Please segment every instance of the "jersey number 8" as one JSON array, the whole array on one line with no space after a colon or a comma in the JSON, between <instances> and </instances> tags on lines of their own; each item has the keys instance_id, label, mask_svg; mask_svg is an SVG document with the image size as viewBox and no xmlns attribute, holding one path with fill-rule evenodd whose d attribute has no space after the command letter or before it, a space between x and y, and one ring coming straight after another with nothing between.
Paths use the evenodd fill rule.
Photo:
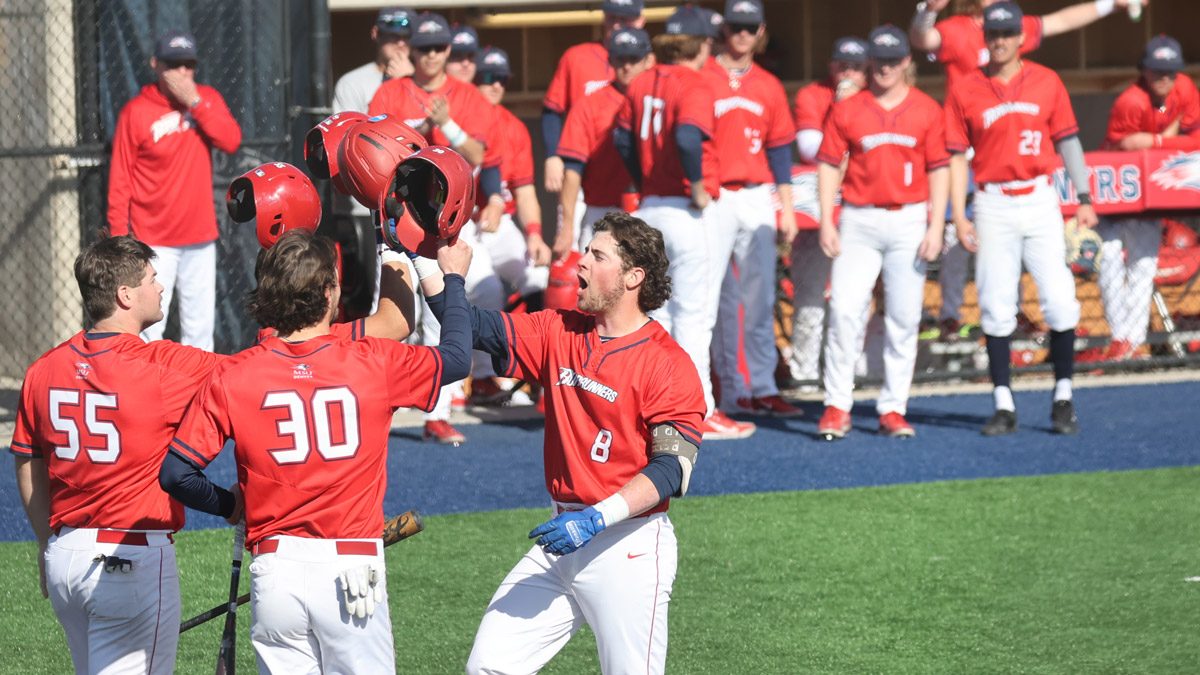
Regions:
<instances>
[{"instance_id":1,"label":"jersey number 8","mask_svg":"<svg viewBox=\"0 0 1200 675\"><path fill-rule=\"evenodd\" d=\"M612 432L606 429L600 429L593 444L590 454L591 459L599 463L605 463L609 460L611 445L613 438Z\"/></svg>"},{"instance_id":2,"label":"jersey number 8","mask_svg":"<svg viewBox=\"0 0 1200 675\"><path fill-rule=\"evenodd\" d=\"M266 394L261 409L287 408L288 416L277 421L277 430L280 436L291 436L292 448L269 451L278 464L292 464L303 463L308 459L314 439L317 451L326 461L349 458L355 455L360 445L357 399L347 386L314 390L307 407L299 392L293 391L274 391ZM334 441L331 420L334 408L340 410L342 437L339 443ZM310 436L307 411L311 409L312 431Z\"/></svg>"}]
</instances>

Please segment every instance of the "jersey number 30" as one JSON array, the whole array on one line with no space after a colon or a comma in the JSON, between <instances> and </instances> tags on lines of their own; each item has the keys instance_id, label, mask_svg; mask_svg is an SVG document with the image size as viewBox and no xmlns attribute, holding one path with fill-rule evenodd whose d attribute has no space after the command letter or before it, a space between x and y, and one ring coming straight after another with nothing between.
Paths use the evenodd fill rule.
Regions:
<instances>
[{"instance_id":1,"label":"jersey number 30","mask_svg":"<svg viewBox=\"0 0 1200 675\"><path fill-rule=\"evenodd\" d=\"M279 436L291 436L292 448L272 450L271 455L280 464L295 464L305 462L308 458L313 445L324 460L346 459L355 455L360 445L357 399L348 387L343 386L316 390L307 403L297 391L274 391L266 394L261 409L284 408L288 411L287 417L276 421ZM341 438L335 441L332 419L335 413L340 416ZM311 431L309 426L310 411L312 420Z\"/></svg>"}]
</instances>

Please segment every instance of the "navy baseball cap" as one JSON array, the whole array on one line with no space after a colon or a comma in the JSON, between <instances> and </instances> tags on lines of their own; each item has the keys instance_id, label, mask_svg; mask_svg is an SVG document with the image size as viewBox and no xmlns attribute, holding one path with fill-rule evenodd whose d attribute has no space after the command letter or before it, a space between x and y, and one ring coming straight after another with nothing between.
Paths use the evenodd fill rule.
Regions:
<instances>
[{"instance_id":1,"label":"navy baseball cap","mask_svg":"<svg viewBox=\"0 0 1200 675\"><path fill-rule=\"evenodd\" d=\"M850 36L840 38L835 42L832 55L830 60L848 63L856 63L860 64L866 62L868 53L868 46L867 42L858 37Z\"/></svg>"},{"instance_id":2,"label":"navy baseball cap","mask_svg":"<svg viewBox=\"0 0 1200 675\"><path fill-rule=\"evenodd\" d=\"M712 21L698 8L689 5L685 5L678 8L667 20L665 28L666 35L684 35L700 37L712 37Z\"/></svg>"},{"instance_id":3,"label":"navy baseball cap","mask_svg":"<svg viewBox=\"0 0 1200 675\"><path fill-rule=\"evenodd\" d=\"M765 16L761 0L727 0L724 12L725 21L730 24L741 25L759 25L765 23Z\"/></svg>"},{"instance_id":4,"label":"navy baseball cap","mask_svg":"<svg viewBox=\"0 0 1200 675\"><path fill-rule=\"evenodd\" d=\"M651 50L651 43L648 33L642 29L630 28L623 28L616 31L610 36L607 47L610 58L631 58L640 60L649 54Z\"/></svg>"},{"instance_id":5,"label":"navy baseball cap","mask_svg":"<svg viewBox=\"0 0 1200 675\"><path fill-rule=\"evenodd\" d=\"M451 30L451 52L455 55L475 55L479 50L479 44L477 32L471 26L456 24Z\"/></svg>"},{"instance_id":6,"label":"navy baseball cap","mask_svg":"<svg viewBox=\"0 0 1200 675\"><path fill-rule=\"evenodd\" d=\"M868 54L869 58L880 61L893 61L902 59L910 55L910 47L907 34L898 27L889 24L878 27L871 32L868 41Z\"/></svg>"},{"instance_id":7,"label":"navy baseball cap","mask_svg":"<svg viewBox=\"0 0 1200 675\"><path fill-rule=\"evenodd\" d=\"M422 12L415 17L412 22L412 33L410 39L411 46L419 48L424 47L443 47L451 44L452 39L450 29L446 19L440 14L429 12Z\"/></svg>"},{"instance_id":8,"label":"navy baseball cap","mask_svg":"<svg viewBox=\"0 0 1200 675\"><path fill-rule=\"evenodd\" d=\"M642 15L644 6L644 0L604 0L601 5L602 12L605 14L630 18L636 18Z\"/></svg>"},{"instance_id":9,"label":"navy baseball cap","mask_svg":"<svg viewBox=\"0 0 1200 675\"><path fill-rule=\"evenodd\" d=\"M511 68L507 53L502 49L494 47L486 47L478 52L475 59L476 67L476 76L487 75L498 77L511 77Z\"/></svg>"},{"instance_id":10,"label":"navy baseball cap","mask_svg":"<svg viewBox=\"0 0 1200 675\"><path fill-rule=\"evenodd\" d=\"M197 61L196 39L190 32L174 30L167 32L160 36L156 44L155 56L158 61Z\"/></svg>"},{"instance_id":11,"label":"navy baseball cap","mask_svg":"<svg viewBox=\"0 0 1200 675\"><path fill-rule=\"evenodd\" d=\"M708 36L715 39L720 37L722 27L725 23L724 17L719 12L704 8L698 8L704 18L707 20L709 29Z\"/></svg>"},{"instance_id":12,"label":"navy baseball cap","mask_svg":"<svg viewBox=\"0 0 1200 675\"><path fill-rule=\"evenodd\" d=\"M375 26L379 31L401 36L407 38L412 32L412 21L416 13L412 9L405 7L390 7L379 10L376 20Z\"/></svg>"},{"instance_id":13,"label":"navy baseball cap","mask_svg":"<svg viewBox=\"0 0 1200 675\"><path fill-rule=\"evenodd\" d=\"M983 31L988 32L1009 32L1018 33L1022 32L1023 12L1015 2L1004 0L988 7L984 12Z\"/></svg>"},{"instance_id":14,"label":"navy baseball cap","mask_svg":"<svg viewBox=\"0 0 1200 675\"><path fill-rule=\"evenodd\" d=\"M1178 72L1184 69L1185 65L1180 44L1177 40L1166 35L1160 35L1151 39L1147 44L1141 66L1146 69L1161 72Z\"/></svg>"}]
</instances>

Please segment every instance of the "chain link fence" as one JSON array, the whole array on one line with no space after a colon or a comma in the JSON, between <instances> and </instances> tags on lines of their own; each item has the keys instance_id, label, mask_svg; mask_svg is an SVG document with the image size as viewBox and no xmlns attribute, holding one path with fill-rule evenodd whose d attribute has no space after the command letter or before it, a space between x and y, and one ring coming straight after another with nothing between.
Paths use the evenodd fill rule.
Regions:
<instances>
[{"instance_id":1,"label":"chain link fence","mask_svg":"<svg viewBox=\"0 0 1200 675\"><path fill-rule=\"evenodd\" d=\"M0 376L19 379L32 359L81 328L84 318L71 266L80 249L96 239L105 223L107 178L112 136L120 109L155 77L149 63L157 36L176 28L194 33L200 57L196 79L221 91L243 132L242 146L233 156L215 151L213 196L218 219L216 350L229 353L250 344L255 328L243 309L243 299L252 285L253 263L258 247L251 227L230 222L224 207L224 192L231 179L265 161L303 162L298 140L314 122L308 110L325 103L322 82L328 81L328 54L312 36L327 38L327 10L323 3L292 0L8 0L0 4L0 156L0 181L7 189L8 216L0 225L0 271L8 281L0 311L8 320L0 324ZM177 335L177 313L173 312L166 336Z\"/></svg>"}]
</instances>

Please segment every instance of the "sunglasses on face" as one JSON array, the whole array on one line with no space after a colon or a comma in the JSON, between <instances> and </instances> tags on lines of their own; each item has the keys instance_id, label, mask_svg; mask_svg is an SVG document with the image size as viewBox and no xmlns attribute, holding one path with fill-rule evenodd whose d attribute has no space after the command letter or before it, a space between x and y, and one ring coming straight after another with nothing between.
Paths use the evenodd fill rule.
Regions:
<instances>
[{"instance_id":1,"label":"sunglasses on face","mask_svg":"<svg viewBox=\"0 0 1200 675\"><path fill-rule=\"evenodd\" d=\"M422 54L429 54L435 52L439 52L446 51L449 47L449 45L431 45L429 46L413 47L414 50Z\"/></svg>"},{"instance_id":2,"label":"sunglasses on face","mask_svg":"<svg viewBox=\"0 0 1200 675\"><path fill-rule=\"evenodd\" d=\"M195 70L197 65L197 62L193 60L166 60L162 63L166 69L171 70L181 68L185 68Z\"/></svg>"},{"instance_id":3,"label":"sunglasses on face","mask_svg":"<svg viewBox=\"0 0 1200 675\"><path fill-rule=\"evenodd\" d=\"M1174 80L1177 74L1175 71L1171 71L1149 70L1147 74L1151 80L1156 80L1168 78Z\"/></svg>"},{"instance_id":4,"label":"sunglasses on face","mask_svg":"<svg viewBox=\"0 0 1200 675\"><path fill-rule=\"evenodd\" d=\"M726 24L728 30L731 35L742 33L756 34L759 29L759 25L755 24Z\"/></svg>"},{"instance_id":5,"label":"sunglasses on face","mask_svg":"<svg viewBox=\"0 0 1200 675\"><path fill-rule=\"evenodd\" d=\"M999 39L1006 39L1015 38L1021 34L1017 31L1007 30L1001 31L998 30L994 31L989 31L985 32L985 39L989 41Z\"/></svg>"},{"instance_id":6,"label":"sunglasses on face","mask_svg":"<svg viewBox=\"0 0 1200 675\"><path fill-rule=\"evenodd\" d=\"M506 88L512 76L492 73L481 73L476 76L476 83L485 85L498 84Z\"/></svg>"}]
</instances>

